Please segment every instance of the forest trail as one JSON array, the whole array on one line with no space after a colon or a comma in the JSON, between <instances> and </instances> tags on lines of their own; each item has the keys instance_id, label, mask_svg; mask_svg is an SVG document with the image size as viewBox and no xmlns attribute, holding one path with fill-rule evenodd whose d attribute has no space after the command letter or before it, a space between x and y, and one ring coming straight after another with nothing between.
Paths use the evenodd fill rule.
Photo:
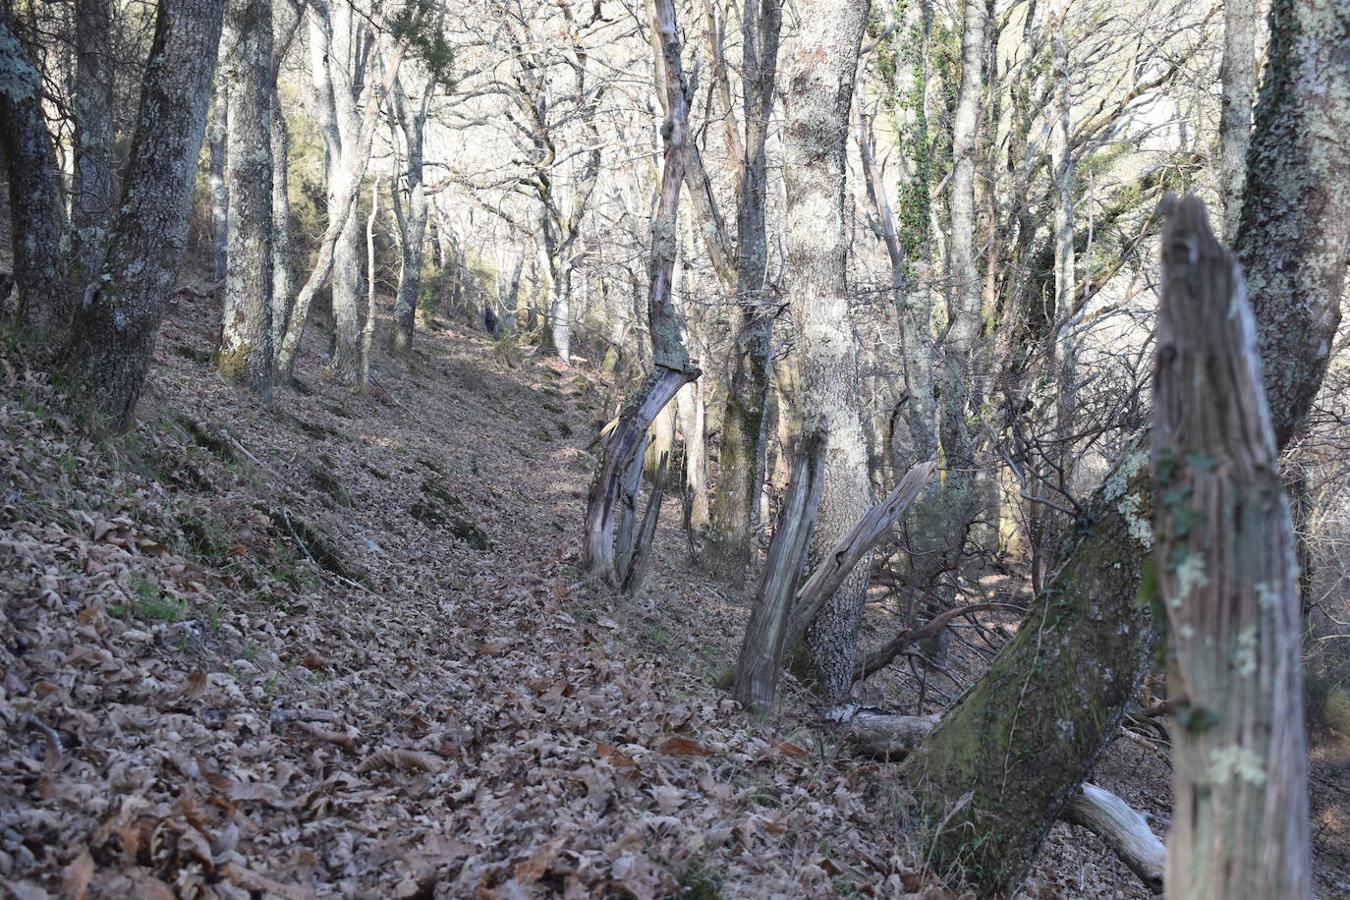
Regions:
<instances>
[{"instance_id":1,"label":"forest trail","mask_svg":"<svg viewBox=\"0 0 1350 900\"><path fill-rule=\"evenodd\" d=\"M318 376L319 360L301 358L307 388L284 392L273 414L220 382L208 360L219 315L215 304L181 295L164 329L138 429L112 445L94 445L75 431L54 388L10 352L0 374L0 467L7 490L0 521L5 746L0 758L0 882L15 895L166 896L662 896L798 896L865 890L897 895L922 887L883 812L896 807L867 767L839 766L805 737L756 728L689 663L689 635L658 630L647 652L632 650L623 623L638 615L698 624L734 642L743 614L702 615L668 588L685 560L657 561L644 603L613 611L580 584L579 513L594 461L585 449L600 417L600 387L589 377L536 359L514 359L484 338L435 331L420 337L414 376L379 369L380 389L363 398Z\"/></svg>"}]
</instances>

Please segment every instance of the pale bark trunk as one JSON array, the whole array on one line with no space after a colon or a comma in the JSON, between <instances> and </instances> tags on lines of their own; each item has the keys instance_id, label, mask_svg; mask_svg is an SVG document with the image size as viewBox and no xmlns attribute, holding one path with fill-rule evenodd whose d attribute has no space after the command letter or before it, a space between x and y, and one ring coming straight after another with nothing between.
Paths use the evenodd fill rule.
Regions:
<instances>
[{"instance_id":1,"label":"pale bark trunk","mask_svg":"<svg viewBox=\"0 0 1350 900\"><path fill-rule=\"evenodd\" d=\"M272 238L272 274L273 282L272 343L274 355L278 355L289 323L291 302L294 288L293 264L291 259L290 222L291 215L288 182L289 160L289 133L280 104L280 98L274 89L272 97L271 140L273 165Z\"/></svg>"},{"instance_id":2,"label":"pale bark trunk","mask_svg":"<svg viewBox=\"0 0 1350 900\"><path fill-rule=\"evenodd\" d=\"M270 401L272 389L273 337L273 162L271 150L272 48L273 41L271 0L229 0L225 30L229 52L221 74L221 83L229 82L225 182L230 200L227 211L227 243L221 338L217 362L221 375L240 383L255 395Z\"/></svg>"},{"instance_id":3,"label":"pale bark trunk","mask_svg":"<svg viewBox=\"0 0 1350 900\"><path fill-rule=\"evenodd\" d=\"M370 363L376 320L376 287L374 275L375 265L375 225L378 215L379 179L375 178L372 183L371 196L371 207L365 227L365 242L368 278L365 314L359 347L359 368L358 391L364 392L369 384Z\"/></svg>"},{"instance_id":4,"label":"pale bark trunk","mask_svg":"<svg viewBox=\"0 0 1350 900\"><path fill-rule=\"evenodd\" d=\"M16 288L18 292L17 321L41 347L55 351L66 335L71 308L67 279L65 236L66 224L64 197L55 149L42 111L42 80L13 31L8 8L0 5L0 122L0 137L7 166Z\"/></svg>"},{"instance_id":5,"label":"pale bark trunk","mask_svg":"<svg viewBox=\"0 0 1350 900\"><path fill-rule=\"evenodd\" d=\"M76 63L72 87L74 111L74 160L71 205L71 219L75 274L71 283L82 287L97 271L101 264L116 203L112 151L113 76L109 57L112 23L109 0L77 0L75 7Z\"/></svg>"},{"instance_id":6,"label":"pale bark trunk","mask_svg":"<svg viewBox=\"0 0 1350 900\"><path fill-rule=\"evenodd\" d=\"M709 521L707 486L704 400L701 380L685 387L676 397L680 430L684 448L684 487L688 512L687 526L697 531L704 531Z\"/></svg>"},{"instance_id":7,"label":"pale bark trunk","mask_svg":"<svg viewBox=\"0 0 1350 900\"><path fill-rule=\"evenodd\" d=\"M785 100L784 176L787 189L787 232L790 297L801 365L801 401L804 419L828 432L821 499L812 540L812 558L819 562L872 505L866 446L857 402L860 384L857 340L850 317L846 272L845 169L849 113L860 44L869 8L868 0L809 0L801 7L802 25L788 73ZM849 691L869 568L865 560L821 607L805 639L809 672L827 703L839 702Z\"/></svg>"},{"instance_id":8,"label":"pale bark trunk","mask_svg":"<svg viewBox=\"0 0 1350 900\"><path fill-rule=\"evenodd\" d=\"M103 269L107 279L88 288L76 314L70 359L76 382L84 386L106 426L119 431L130 424L153 353L155 339L185 246L196 162L201 146L222 21L223 0L161 0L156 13L155 35L144 75L140 110L118 216Z\"/></svg>"},{"instance_id":9,"label":"pale bark trunk","mask_svg":"<svg viewBox=\"0 0 1350 900\"><path fill-rule=\"evenodd\" d=\"M228 128L228 83L222 81L217 84L212 98L207 136L209 151L209 168L208 185L210 197L212 256L214 280L220 283L226 276L228 245L228 191L226 179Z\"/></svg>"},{"instance_id":10,"label":"pale bark trunk","mask_svg":"<svg viewBox=\"0 0 1350 900\"><path fill-rule=\"evenodd\" d=\"M1229 245L1236 237L1240 216L1247 169L1247 156L1251 134L1255 71L1255 36L1257 28L1256 0L1225 0L1223 6L1224 38L1220 77L1222 89L1219 129L1219 193L1223 206L1223 241Z\"/></svg>"},{"instance_id":11,"label":"pale bark trunk","mask_svg":"<svg viewBox=\"0 0 1350 900\"><path fill-rule=\"evenodd\" d=\"M1077 458L1072 442L1077 406L1077 349L1075 337L1076 322L1072 320L1076 284L1075 215L1073 192L1074 166L1070 138L1071 78L1066 27L1069 0L1056 0L1049 17L1052 75L1054 82L1054 114L1051 127L1050 150L1054 182L1054 322L1057 329L1053 336L1052 357L1056 364L1055 379L1056 398L1053 468L1047 475L1050 484L1037 485L1036 493L1053 495L1056 488L1071 492ZM1032 500L1027 518L1038 521L1036 555L1038 560L1056 559L1060 532L1067 523L1054 518L1045 504Z\"/></svg>"},{"instance_id":12,"label":"pale bark trunk","mask_svg":"<svg viewBox=\"0 0 1350 900\"><path fill-rule=\"evenodd\" d=\"M1203 203L1189 196L1171 209L1163 237L1163 287L1158 316L1153 435L1155 565L1159 597L1167 612L1170 636L1169 695L1186 703L1173 732L1174 810L1166 878L1169 896L1198 900L1310 897L1310 859L1306 753L1300 675L1300 616L1292 524L1279 473L1278 456L1260 378L1260 364L1240 267L1213 237Z\"/></svg>"},{"instance_id":13,"label":"pale bark trunk","mask_svg":"<svg viewBox=\"0 0 1350 900\"><path fill-rule=\"evenodd\" d=\"M310 304L315 294L335 271L341 237L351 231L359 235L359 222L354 214L358 192L370 161L372 144L378 121L378 112L383 98L398 73L405 49L399 45L394 48L392 58L385 61L383 83L367 82L362 90L364 109L356 138L345 158L349 165L342 170L336 194L330 197L328 224L320 240L318 255L313 270L297 294L277 363L278 374L283 378L291 378ZM332 86L324 61L329 24L314 7L309 8L311 45L319 99L317 106L321 129L330 145L335 138L337 125L332 114L334 102L324 99ZM352 382L359 373L353 372Z\"/></svg>"},{"instance_id":14,"label":"pale bark trunk","mask_svg":"<svg viewBox=\"0 0 1350 900\"><path fill-rule=\"evenodd\" d=\"M400 81L395 81L392 98L396 120L404 138L406 152L405 177L406 184L402 191L406 207L395 204L402 239L399 277L394 312L394 327L391 332L391 348L394 355L407 363L411 360L411 352L421 280L428 212L428 205L423 173L423 150L425 127L435 81L429 77L417 105L411 103Z\"/></svg>"}]
</instances>

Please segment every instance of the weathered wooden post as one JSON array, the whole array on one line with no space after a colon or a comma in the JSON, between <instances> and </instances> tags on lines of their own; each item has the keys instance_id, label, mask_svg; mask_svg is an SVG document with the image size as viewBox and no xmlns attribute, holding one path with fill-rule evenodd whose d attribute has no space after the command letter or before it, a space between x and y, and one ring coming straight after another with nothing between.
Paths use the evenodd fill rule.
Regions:
<instances>
[{"instance_id":1,"label":"weathered wooden post","mask_svg":"<svg viewBox=\"0 0 1350 900\"><path fill-rule=\"evenodd\" d=\"M1306 754L1300 680L1299 607L1293 537L1241 269L1213 235L1203 203L1191 196L1164 200L1163 292L1158 314L1153 433L1155 573L1170 632L1169 692L1184 706L1174 733L1174 810L1166 870L1166 895L1177 899L1308 898L1310 881Z\"/></svg>"}]
</instances>

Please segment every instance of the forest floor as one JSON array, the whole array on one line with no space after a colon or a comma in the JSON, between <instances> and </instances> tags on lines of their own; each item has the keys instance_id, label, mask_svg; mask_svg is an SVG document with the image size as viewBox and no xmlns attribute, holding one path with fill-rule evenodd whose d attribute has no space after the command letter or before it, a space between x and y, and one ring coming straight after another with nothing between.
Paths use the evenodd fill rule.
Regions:
<instances>
[{"instance_id":1,"label":"forest floor","mask_svg":"<svg viewBox=\"0 0 1350 900\"><path fill-rule=\"evenodd\" d=\"M621 602L588 587L579 569L581 508L595 462L588 447L606 413L606 387L596 376L449 329L420 334L413 373L377 365L378 387L363 397L320 377L322 329L311 326L299 390L282 390L270 410L218 379L208 357L220 315L214 303L181 295L165 325L136 430L112 442L91 442L72 423L59 390L12 347L0 353L0 667L0 721L0 886L16 897L588 897L946 896L905 827L904 796L891 764L851 759L791 685L776 726L751 721L712 682L733 656L748 613L748 592L699 576L670 500L649 579L637 598ZM1059 824L1026 890L1027 897L1147 897L1147 893L1093 835ZM1344 848L1350 829L1346 744L1331 742L1314 752L1320 885L1350 884ZM1166 824L1166 760L1148 745L1117 740L1097 778ZM902 672L879 680L871 696L909 712L934 709ZM952 653L957 680L981 666L976 646ZM894 625L878 603L868 623L882 637Z\"/></svg>"}]
</instances>

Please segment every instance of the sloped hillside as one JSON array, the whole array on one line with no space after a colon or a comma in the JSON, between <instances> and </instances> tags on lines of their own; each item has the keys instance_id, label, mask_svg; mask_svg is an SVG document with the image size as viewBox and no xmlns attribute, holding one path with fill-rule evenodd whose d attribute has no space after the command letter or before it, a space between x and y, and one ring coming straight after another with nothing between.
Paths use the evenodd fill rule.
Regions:
<instances>
[{"instance_id":1,"label":"sloped hillside","mask_svg":"<svg viewBox=\"0 0 1350 900\"><path fill-rule=\"evenodd\" d=\"M888 811L887 782L872 770L837 766L806 738L757 728L659 646L635 656L619 623L632 618L592 598L578 574L578 511L593 462L585 450L600 408L596 384L473 337L436 333L423 337L413 376L382 368L374 394L360 398L318 377L319 358L301 359L306 386L281 394L275 412L255 406L217 379L208 359L217 309L182 297L165 328L139 428L122 440L96 445L74 429L60 391L10 348L0 374L0 576L5 744L0 759L0 882L16 896L445 896L628 895L748 896L871 893L894 895L922 888Z\"/></svg>"}]
</instances>

